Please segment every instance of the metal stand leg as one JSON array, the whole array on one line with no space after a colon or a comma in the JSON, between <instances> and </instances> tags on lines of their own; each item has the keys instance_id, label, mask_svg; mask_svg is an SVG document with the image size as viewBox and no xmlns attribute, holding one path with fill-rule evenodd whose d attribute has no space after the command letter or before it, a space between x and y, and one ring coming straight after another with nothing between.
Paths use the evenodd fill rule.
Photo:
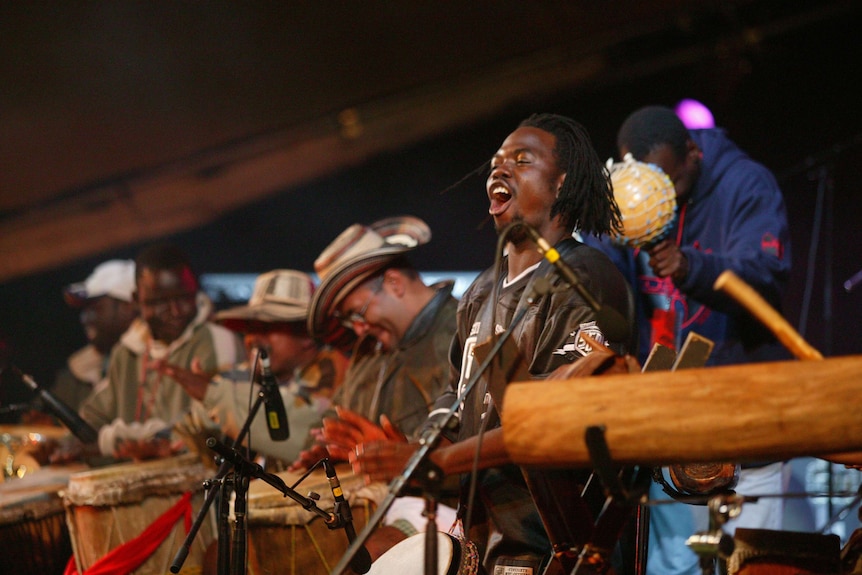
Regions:
<instances>
[{"instance_id":1,"label":"metal stand leg","mask_svg":"<svg viewBox=\"0 0 862 575\"><path fill-rule=\"evenodd\" d=\"M734 551L734 539L722 529L723 525L741 513L743 497L735 495L718 495L711 498L708 503L709 513L709 527L707 531L693 534L686 542L687 546L699 556L703 575L714 575L718 566L720 574L726 572L725 562Z\"/></svg>"}]
</instances>

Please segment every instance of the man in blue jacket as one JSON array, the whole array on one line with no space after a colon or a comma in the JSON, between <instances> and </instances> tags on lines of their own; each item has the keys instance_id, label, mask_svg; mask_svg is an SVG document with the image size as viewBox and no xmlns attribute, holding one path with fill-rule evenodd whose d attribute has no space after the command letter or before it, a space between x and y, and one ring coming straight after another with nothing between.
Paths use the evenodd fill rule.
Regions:
<instances>
[{"instance_id":1,"label":"man in blue jacket","mask_svg":"<svg viewBox=\"0 0 862 575\"><path fill-rule=\"evenodd\" d=\"M634 111L622 124L616 140L621 158L630 152L635 160L660 166L674 184L678 207L675 221L660 241L634 249L617 247L606 237L599 242L636 288L639 332L639 358L642 364L654 343L661 343L678 351L690 331L716 342L707 365L724 365L785 359L790 356L762 325L731 298L713 289L714 281L724 270L731 269L779 311L790 270L790 239L783 197L773 174L734 144L721 129L688 130L671 108L651 106ZM706 527L706 507L677 504L654 506L651 511L650 542L648 554L648 574L700 573L696 556L684 544L688 536ZM778 494L783 491L786 473L781 462L743 466L737 491L743 495ZM741 517L728 525L730 532L737 527L781 529L783 501L779 498L763 498L756 504L745 504ZM584 238L595 245L594 238Z\"/></svg>"}]
</instances>

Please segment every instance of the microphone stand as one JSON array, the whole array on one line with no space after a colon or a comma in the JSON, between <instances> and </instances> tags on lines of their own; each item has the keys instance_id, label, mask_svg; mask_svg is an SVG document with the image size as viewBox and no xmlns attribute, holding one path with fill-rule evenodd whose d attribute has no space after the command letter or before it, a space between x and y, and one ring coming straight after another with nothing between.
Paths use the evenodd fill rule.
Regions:
<instances>
[{"instance_id":1,"label":"microphone stand","mask_svg":"<svg viewBox=\"0 0 862 575\"><path fill-rule=\"evenodd\" d=\"M429 483L433 485L436 481L442 481L442 472L426 458L438 444L444 431L450 424L461 403L471 392L480 378L488 368L502 348L504 343L521 321L530 307L524 305L513 318L509 326L495 342L487 356L467 383L463 394L456 399L444 417L429 427L419 440L419 448L411 457L402 473L390 482L387 494L369 519L365 527L347 549L339 562L329 575L342 575L355 555L375 529L406 485L418 473L424 473L422 484ZM425 542L425 575L437 575L437 535L436 520L432 526L430 517ZM436 515L436 493L426 491L426 507ZM545 289L549 286L544 282L534 282L533 294L527 299L531 301L539 294L536 288Z\"/></svg>"},{"instance_id":2,"label":"microphone stand","mask_svg":"<svg viewBox=\"0 0 862 575\"><path fill-rule=\"evenodd\" d=\"M423 490L425 503L426 528L424 540L424 574L438 575L438 541L437 518L438 504L441 493L444 476L441 470L435 466L424 470Z\"/></svg>"},{"instance_id":3,"label":"microphone stand","mask_svg":"<svg viewBox=\"0 0 862 575\"><path fill-rule=\"evenodd\" d=\"M231 463L223 459L214 477L204 482L204 487L207 491L205 499L182 545L176 554L170 568L171 573L179 573L190 551L192 543L204 521L208 512L216 497L220 494L218 522L218 575L231 575L229 569L231 548L225 543L231 540L229 514L230 486L231 480L226 478L232 467ZM237 446L241 445L250 430L251 423L265 400L265 389L262 385L241 429L232 444ZM245 504L245 491L241 499L237 489L237 501L242 500L241 506ZM240 484L238 488L244 490L247 485ZM245 556L245 547L241 554ZM234 477L233 483L238 483Z\"/></svg>"},{"instance_id":4,"label":"microphone stand","mask_svg":"<svg viewBox=\"0 0 862 575\"><path fill-rule=\"evenodd\" d=\"M206 445L224 458L224 462L234 466L234 490L236 495L234 504L235 526L231 548L232 552L231 562L232 568L231 575L240 575L247 572L247 495L248 485L251 478L257 478L264 481L286 496L297 502L303 509L313 512L322 517L330 528L340 527L339 522L340 517L322 510L318 507L313 499L302 496L286 485L282 479L276 475L266 472L260 465L245 459L238 451L211 437L206 440Z\"/></svg>"}]
</instances>

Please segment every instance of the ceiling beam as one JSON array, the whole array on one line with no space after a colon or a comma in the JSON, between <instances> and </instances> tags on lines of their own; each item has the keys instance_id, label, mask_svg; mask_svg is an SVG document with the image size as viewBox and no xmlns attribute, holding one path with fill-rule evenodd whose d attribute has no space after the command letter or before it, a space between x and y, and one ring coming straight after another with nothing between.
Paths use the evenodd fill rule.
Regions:
<instances>
[{"instance_id":1,"label":"ceiling beam","mask_svg":"<svg viewBox=\"0 0 862 575\"><path fill-rule=\"evenodd\" d=\"M603 66L600 59L588 56L574 63L552 52L516 62L510 62L485 75L374 102L274 134L261 136L225 149L214 150L160 168L73 193L0 219L0 283L110 250L200 226L246 204L289 189L338 170L357 165L378 154L398 149L457 127L489 117L513 103L537 94L556 91L597 74Z\"/></svg>"},{"instance_id":2,"label":"ceiling beam","mask_svg":"<svg viewBox=\"0 0 862 575\"><path fill-rule=\"evenodd\" d=\"M646 35L661 33L653 24L611 30L603 42L583 42L577 50L573 45L559 46L512 61L502 62L485 72L358 105L353 108L280 131L201 153L148 171L79 190L74 190L23 210L4 214L0 221L0 282L42 271L111 250L201 226L237 208L290 189L339 170L359 165L368 159L493 116L516 103L601 83L619 83L699 60L715 48L716 37L673 50L630 58L625 66L607 64L604 54L610 48ZM756 30L745 29L747 39L789 34L811 22L837 17L852 10L852 2L840 0L798 15L788 15ZM738 30L727 33L731 41L739 36Z\"/></svg>"}]
</instances>

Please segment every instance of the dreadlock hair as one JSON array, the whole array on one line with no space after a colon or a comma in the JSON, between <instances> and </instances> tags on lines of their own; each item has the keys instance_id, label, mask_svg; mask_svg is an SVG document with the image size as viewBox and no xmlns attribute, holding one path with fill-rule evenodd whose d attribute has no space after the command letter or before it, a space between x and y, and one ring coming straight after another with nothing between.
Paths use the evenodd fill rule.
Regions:
<instances>
[{"instance_id":1,"label":"dreadlock hair","mask_svg":"<svg viewBox=\"0 0 862 575\"><path fill-rule=\"evenodd\" d=\"M687 150L686 146L690 136L687 128L672 109L661 106L647 106L637 110L628 116L619 129L617 137L617 149L627 148L636 160L640 160L645 156L659 147L665 145L669 146L677 158L684 158Z\"/></svg>"},{"instance_id":2,"label":"dreadlock hair","mask_svg":"<svg viewBox=\"0 0 862 575\"><path fill-rule=\"evenodd\" d=\"M520 123L519 127L531 127L540 129L554 135L556 139L555 153L558 167L567 174L558 196L551 208L551 218L559 215L567 229L598 235L614 233L621 233L621 215L614 198L611 180L607 169L597 156L586 129L579 123L567 117L553 114L534 114Z\"/></svg>"}]
</instances>

